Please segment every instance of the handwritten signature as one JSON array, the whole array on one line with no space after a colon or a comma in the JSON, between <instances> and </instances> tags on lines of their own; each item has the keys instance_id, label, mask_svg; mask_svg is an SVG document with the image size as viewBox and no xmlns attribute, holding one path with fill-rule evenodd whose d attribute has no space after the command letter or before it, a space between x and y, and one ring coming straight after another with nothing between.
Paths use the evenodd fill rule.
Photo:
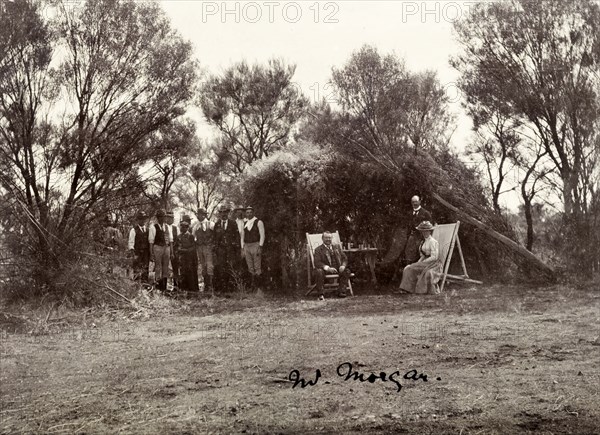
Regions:
<instances>
[{"instance_id":1,"label":"handwritten signature","mask_svg":"<svg viewBox=\"0 0 600 435\"><path fill-rule=\"evenodd\" d=\"M336 371L337 375L347 381L352 381L367 382L372 384L379 380L383 382L391 382L395 384L398 392L402 390L402 385L398 379L428 382L428 376L413 369L406 372L402 377L400 371L395 371L389 374L382 371L377 374L371 373L367 375L358 371L353 370L353 365L349 362L344 362L337 367ZM315 386L323 375L320 369L316 369L314 380L306 380L300 376L300 372L296 369L293 369L287 378L295 384L291 388L296 388L299 384L301 389L310 386ZM435 379L441 381L440 376ZM324 382L328 384L330 382Z\"/></svg>"}]
</instances>

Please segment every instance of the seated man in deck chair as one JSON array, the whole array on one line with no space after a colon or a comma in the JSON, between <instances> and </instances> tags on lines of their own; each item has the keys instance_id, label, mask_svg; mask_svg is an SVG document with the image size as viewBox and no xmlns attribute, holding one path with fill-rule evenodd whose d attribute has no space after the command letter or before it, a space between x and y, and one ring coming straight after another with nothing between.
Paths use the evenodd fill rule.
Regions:
<instances>
[{"instance_id":1,"label":"seated man in deck chair","mask_svg":"<svg viewBox=\"0 0 600 435\"><path fill-rule=\"evenodd\" d=\"M325 276L329 274L339 274L339 297L346 297L346 289L351 273L347 266L347 257L340 245L332 245L333 235L329 232L324 232L322 236L323 244L317 247L314 252L314 261L316 280L316 290L320 296L319 299L324 301L323 288Z\"/></svg>"}]
</instances>

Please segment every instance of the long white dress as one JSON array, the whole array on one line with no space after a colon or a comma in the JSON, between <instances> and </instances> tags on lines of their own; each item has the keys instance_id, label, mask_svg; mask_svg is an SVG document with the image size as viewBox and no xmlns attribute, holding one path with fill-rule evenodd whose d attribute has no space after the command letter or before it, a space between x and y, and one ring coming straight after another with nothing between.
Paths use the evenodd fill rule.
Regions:
<instances>
[{"instance_id":1,"label":"long white dress","mask_svg":"<svg viewBox=\"0 0 600 435\"><path fill-rule=\"evenodd\" d=\"M409 265L404 268L400 289L411 293L424 294L440 294L438 283L441 275L441 261L439 258L439 244L430 234L423 242L420 247L421 256L418 262Z\"/></svg>"}]
</instances>

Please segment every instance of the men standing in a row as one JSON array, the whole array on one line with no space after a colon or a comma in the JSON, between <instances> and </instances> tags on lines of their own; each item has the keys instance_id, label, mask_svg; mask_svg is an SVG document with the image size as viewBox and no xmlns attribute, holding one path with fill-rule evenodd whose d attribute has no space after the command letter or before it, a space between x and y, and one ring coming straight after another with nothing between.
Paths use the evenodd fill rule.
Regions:
<instances>
[{"instance_id":1,"label":"men standing in a row","mask_svg":"<svg viewBox=\"0 0 600 435\"><path fill-rule=\"evenodd\" d=\"M128 248L133 258L133 276L136 281L141 280L142 284L147 284L148 280L148 273L150 257L150 249L148 233L145 224L148 216L143 211L139 211L136 216L136 225L130 229L128 240Z\"/></svg>"},{"instance_id":2,"label":"men standing in a row","mask_svg":"<svg viewBox=\"0 0 600 435\"><path fill-rule=\"evenodd\" d=\"M149 228L148 240L150 245L150 255L155 264L155 279L158 284L157 289L165 291L167 288L167 282L169 274L169 265L171 253L171 247L173 242L171 233L170 226L165 223L166 214L164 210L160 209L156 214L157 222Z\"/></svg>"},{"instance_id":3,"label":"men standing in a row","mask_svg":"<svg viewBox=\"0 0 600 435\"><path fill-rule=\"evenodd\" d=\"M214 237L214 222L212 222L207 219L207 213L204 208L200 208L197 213L198 221L194 226L193 233L196 239L198 262L198 272L201 273L204 279L205 290L214 293L213 285L214 265L213 259Z\"/></svg>"},{"instance_id":4,"label":"men standing in a row","mask_svg":"<svg viewBox=\"0 0 600 435\"><path fill-rule=\"evenodd\" d=\"M261 258L262 250L265 240L265 231L263 222L255 217L253 206L246 206L246 221L244 225L244 229L241 235L241 241L242 251L245 255L246 260L251 278L251 287L259 286L262 274L261 263Z\"/></svg>"},{"instance_id":5,"label":"men standing in a row","mask_svg":"<svg viewBox=\"0 0 600 435\"><path fill-rule=\"evenodd\" d=\"M215 286L220 291L226 288L232 288L235 283L233 278L235 273L239 268L240 258L239 252L240 248L240 235L237 223L229 218L230 207L222 204L219 208L219 219L215 225L215 257L216 262L215 277Z\"/></svg>"},{"instance_id":6,"label":"men standing in a row","mask_svg":"<svg viewBox=\"0 0 600 435\"><path fill-rule=\"evenodd\" d=\"M416 262L420 259L419 247L422 240L420 235L416 228L421 222L426 221L433 222L431 213L422 207L421 206L421 201L419 196L415 195L411 199L412 210L407 218L408 226L409 224L408 232L408 236L405 248L405 260L409 265Z\"/></svg>"},{"instance_id":7,"label":"men standing in a row","mask_svg":"<svg viewBox=\"0 0 600 435\"><path fill-rule=\"evenodd\" d=\"M166 213L166 221L169 226L171 231L172 239L173 243L171 251L171 264L173 279L173 287L175 290L178 286L179 270L179 265L177 253L177 248L179 231L176 225L174 225L174 214L171 210Z\"/></svg>"}]
</instances>

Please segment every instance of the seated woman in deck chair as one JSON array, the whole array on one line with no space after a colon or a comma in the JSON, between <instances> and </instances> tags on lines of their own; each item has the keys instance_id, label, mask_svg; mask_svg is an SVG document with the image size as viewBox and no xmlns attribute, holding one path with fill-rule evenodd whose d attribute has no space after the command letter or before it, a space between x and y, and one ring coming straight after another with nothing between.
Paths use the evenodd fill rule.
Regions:
<instances>
[{"instance_id":1,"label":"seated woman in deck chair","mask_svg":"<svg viewBox=\"0 0 600 435\"><path fill-rule=\"evenodd\" d=\"M423 240L419 249L421 255L418 262L408 265L404 269L400 286L400 290L411 293L424 294L436 294L440 293L438 284L441 274L441 261L439 257L439 244L432 236L434 226L428 221L423 221L415 228L421 232Z\"/></svg>"}]
</instances>

